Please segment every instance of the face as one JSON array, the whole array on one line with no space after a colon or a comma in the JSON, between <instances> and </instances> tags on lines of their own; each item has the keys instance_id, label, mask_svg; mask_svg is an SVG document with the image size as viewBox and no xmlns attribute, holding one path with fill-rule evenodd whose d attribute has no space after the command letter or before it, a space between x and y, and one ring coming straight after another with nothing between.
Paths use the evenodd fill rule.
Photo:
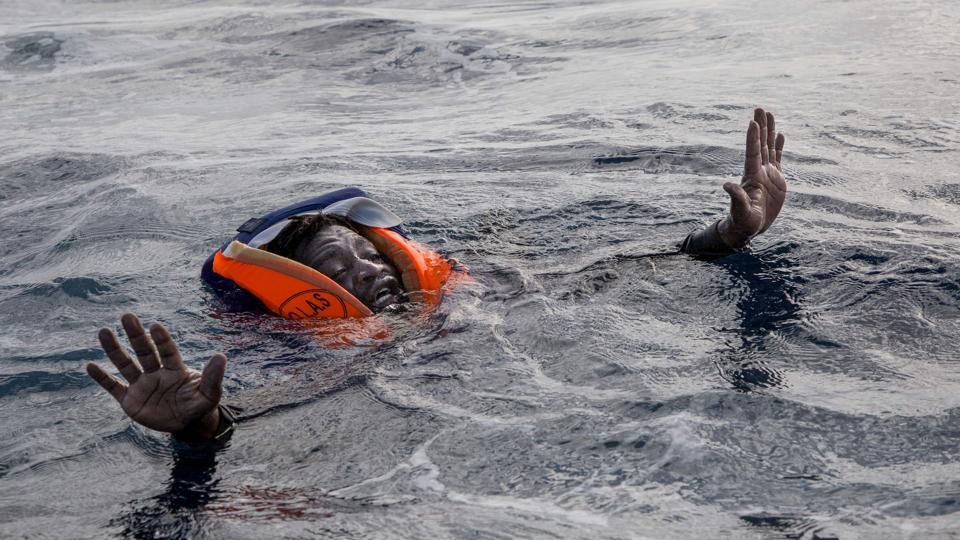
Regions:
<instances>
[{"instance_id":1,"label":"face","mask_svg":"<svg viewBox=\"0 0 960 540\"><path fill-rule=\"evenodd\" d=\"M372 243L347 227L333 225L323 229L310 240L298 247L297 254L298 260L331 278L372 310L377 311L403 300L403 293L398 272L390 263L383 259Z\"/></svg>"}]
</instances>

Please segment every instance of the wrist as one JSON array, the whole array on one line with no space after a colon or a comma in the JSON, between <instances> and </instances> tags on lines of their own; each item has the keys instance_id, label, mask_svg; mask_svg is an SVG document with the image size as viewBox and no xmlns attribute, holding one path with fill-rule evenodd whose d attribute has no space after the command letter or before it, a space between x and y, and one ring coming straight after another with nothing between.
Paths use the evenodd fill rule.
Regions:
<instances>
[{"instance_id":1,"label":"wrist","mask_svg":"<svg viewBox=\"0 0 960 540\"><path fill-rule=\"evenodd\" d=\"M738 251L744 249L751 239L751 235L745 234L737 230L736 226L732 222L729 215L722 220L716 223L716 227L721 240L730 248Z\"/></svg>"},{"instance_id":2,"label":"wrist","mask_svg":"<svg viewBox=\"0 0 960 540\"><path fill-rule=\"evenodd\" d=\"M213 407L210 411L200 418L190 423L182 430L173 434L177 439L190 444L201 444L210 441L216 436L217 428L220 422L220 414L219 407Z\"/></svg>"}]
</instances>

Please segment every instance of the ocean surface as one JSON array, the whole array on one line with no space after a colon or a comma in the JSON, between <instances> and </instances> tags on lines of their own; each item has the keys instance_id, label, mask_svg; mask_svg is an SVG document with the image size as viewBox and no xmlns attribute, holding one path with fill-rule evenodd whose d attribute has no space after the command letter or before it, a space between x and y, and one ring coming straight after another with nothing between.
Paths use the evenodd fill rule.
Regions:
<instances>
[{"instance_id":1,"label":"ocean surface","mask_svg":"<svg viewBox=\"0 0 960 540\"><path fill-rule=\"evenodd\" d=\"M564 1L2 1L0 15L0 538L955 538L960 536L960 112L960 6L953 0L759 2L742 0ZM201 262L247 219L326 190L359 185L401 216L415 237L469 266L472 280L454 288L435 312L384 314L391 338L328 346L316 335L355 331L357 323L331 322L320 330L258 314L225 312L198 277ZM166 435L136 427L83 370L87 361L106 362L95 339L100 326L116 327L124 310L169 325L193 368L220 350L229 356L225 402L243 407L247 416L227 448L210 457L179 453ZM685 256L640 257L673 250L685 235L723 215L728 200L720 185L741 174L745 128L758 104L774 112L787 139L784 165L790 192L780 219L745 253L709 262Z\"/></svg>"}]
</instances>

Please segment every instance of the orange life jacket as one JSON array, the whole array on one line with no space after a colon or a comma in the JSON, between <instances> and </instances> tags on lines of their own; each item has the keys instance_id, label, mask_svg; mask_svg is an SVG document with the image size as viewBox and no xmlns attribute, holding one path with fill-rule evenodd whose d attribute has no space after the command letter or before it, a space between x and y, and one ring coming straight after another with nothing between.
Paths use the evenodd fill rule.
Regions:
<instances>
[{"instance_id":1,"label":"orange life jacket","mask_svg":"<svg viewBox=\"0 0 960 540\"><path fill-rule=\"evenodd\" d=\"M255 296L270 311L288 319L365 317L374 314L367 306L326 275L304 264L235 240L214 254L212 270L221 277L228 279ZM381 254L399 270L403 286L411 300L427 304L439 303L442 287L451 274L451 265L442 255L422 245L409 240L392 229L366 227L354 224L355 229L371 242Z\"/></svg>"}]
</instances>

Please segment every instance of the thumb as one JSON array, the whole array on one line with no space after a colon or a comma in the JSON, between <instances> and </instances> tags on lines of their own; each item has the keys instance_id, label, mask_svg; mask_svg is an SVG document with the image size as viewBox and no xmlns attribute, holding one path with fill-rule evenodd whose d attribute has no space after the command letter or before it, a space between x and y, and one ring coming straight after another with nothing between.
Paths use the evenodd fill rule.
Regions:
<instances>
[{"instance_id":1,"label":"thumb","mask_svg":"<svg viewBox=\"0 0 960 540\"><path fill-rule=\"evenodd\" d=\"M227 359L222 353L215 353L207 363L202 372L199 388L199 392L215 404L219 403L222 393L222 381L224 376Z\"/></svg>"},{"instance_id":2,"label":"thumb","mask_svg":"<svg viewBox=\"0 0 960 540\"><path fill-rule=\"evenodd\" d=\"M728 182L723 185L723 189L730 195L731 201L731 207L730 212L735 222L738 218L742 219L750 214L751 204L749 197L743 188L738 184L734 182Z\"/></svg>"}]
</instances>

